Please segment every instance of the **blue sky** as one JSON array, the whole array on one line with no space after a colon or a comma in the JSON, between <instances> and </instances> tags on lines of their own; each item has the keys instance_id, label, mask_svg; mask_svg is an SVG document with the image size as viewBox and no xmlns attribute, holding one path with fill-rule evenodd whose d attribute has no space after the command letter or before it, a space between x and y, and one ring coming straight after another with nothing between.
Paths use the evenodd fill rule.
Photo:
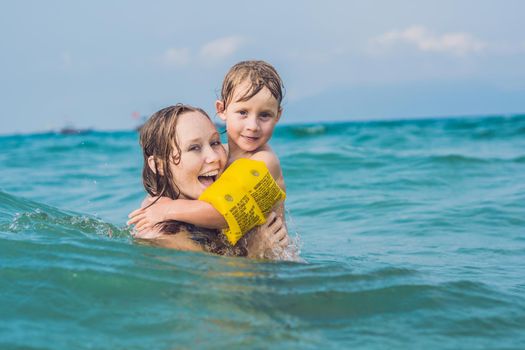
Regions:
<instances>
[{"instance_id":1,"label":"blue sky","mask_svg":"<svg viewBox=\"0 0 525 350\"><path fill-rule=\"evenodd\" d=\"M243 1L184 1L23 1L3 2L0 14L0 77L1 115L0 134L41 131L60 128L66 125L104 129L129 129L137 124L132 114L148 115L165 106L179 102L201 106L213 115L213 104L227 69L238 61L246 59L264 59L273 64L282 75L286 88L284 122L378 119L524 113L525 109L525 29L523 22L525 2L521 1L272 1L251 2Z\"/></svg>"}]
</instances>

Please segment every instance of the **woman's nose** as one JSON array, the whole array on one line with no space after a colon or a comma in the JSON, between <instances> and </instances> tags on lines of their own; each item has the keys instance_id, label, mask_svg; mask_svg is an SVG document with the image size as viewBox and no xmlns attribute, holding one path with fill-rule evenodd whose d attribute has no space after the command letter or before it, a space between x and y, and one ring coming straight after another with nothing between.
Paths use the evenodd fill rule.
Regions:
<instances>
[{"instance_id":1,"label":"woman's nose","mask_svg":"<svg viewBox=\"0 0 525 350\"><path fill-rule=\"evenodd\" d=\"M207 163L211 163L215 162L219 160L219 154L211 147L206 147L205 158L205 159Z\"/></svg>"}]
</instances>

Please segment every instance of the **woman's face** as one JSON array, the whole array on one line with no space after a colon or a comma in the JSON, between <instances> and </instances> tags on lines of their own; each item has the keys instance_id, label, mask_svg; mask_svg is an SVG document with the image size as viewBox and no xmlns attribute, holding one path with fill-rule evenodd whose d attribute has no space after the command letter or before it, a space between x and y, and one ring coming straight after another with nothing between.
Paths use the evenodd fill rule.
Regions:
<instances>
[{"instance_id":1,"label":"woman's face","mask_svg":"<svg viewBox=\"0 0 525 350\"><path fill-rule=\"evenodd\" d=\"M225 167L227 159L226 153L221 143L220 137L214 124L205 116L199 112L188 112L180 115L177 124L176 136L180 150L180 162L176 165L174 160L170 164L170 169L174 177L173 181L180 191L180 198L191 199L197 199L203 191L215 181L220 175ZM179 155L176 153L175 160ZM174 147L175 153L178 150Z\"/></svg>"}]
</instances>

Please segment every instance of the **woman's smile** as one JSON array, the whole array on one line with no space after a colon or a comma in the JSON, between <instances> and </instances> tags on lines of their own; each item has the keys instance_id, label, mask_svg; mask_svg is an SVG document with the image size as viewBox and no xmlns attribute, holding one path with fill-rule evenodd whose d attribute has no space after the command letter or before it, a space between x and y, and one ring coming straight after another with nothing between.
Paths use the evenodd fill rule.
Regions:
<instances>
[{"instance_id":1,"label":"woman's smile","mask_svg":"<svg viewBox=\"0 0 525 350\"><path fill-rule=\"evenodd\" d=\"M208 187L216 181L220 172L219 169L215 169L217 170L212 170L202 174L198 176L198 181L202 184L207 188Z\"/></svg>"}]
</instances>

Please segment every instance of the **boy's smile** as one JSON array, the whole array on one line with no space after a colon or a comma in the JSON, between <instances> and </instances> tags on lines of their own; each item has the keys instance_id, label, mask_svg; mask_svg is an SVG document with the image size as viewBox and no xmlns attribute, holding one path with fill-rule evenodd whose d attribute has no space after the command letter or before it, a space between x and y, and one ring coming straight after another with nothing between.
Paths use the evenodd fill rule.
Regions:
<instances>
[{"instance_id":1,"label":"boy's smile","mask_svg":"<svg viewBox=\"0 0 525 350\"><path fill-rule=\"evenodd\" d=\"M259 137L255 137L251 136L241 135L241 137L242 137L248 142L254 143L258 141L259 139Z\"/></svg>"},{"instance_id":2,"label":"boy's smile","mask_svg":"<svg viewBox=\"0 0 525 350\"><path fill-rule=\"evenodd\" d=\"M272 136L274 128L282 114L277 100L266 87L262 88L258 93L246 101L240 101L249 87L248 83L242 83L235 91L232 101L225 109L222 101L216 101L217 112L219 116L226 124L229 141L234 143L230 146L231 151L237 148L245 152L255 152L265 145Z\"/></svg>"}]
</instances>

